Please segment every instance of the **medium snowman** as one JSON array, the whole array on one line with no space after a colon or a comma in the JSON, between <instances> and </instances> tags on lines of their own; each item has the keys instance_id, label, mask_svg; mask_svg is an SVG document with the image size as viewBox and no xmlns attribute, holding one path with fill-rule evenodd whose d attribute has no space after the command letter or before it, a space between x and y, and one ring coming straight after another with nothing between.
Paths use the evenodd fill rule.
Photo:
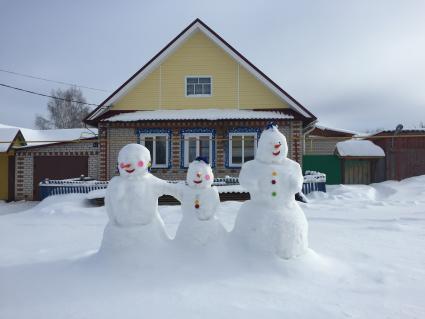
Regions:
<instances>
[{"instance_id":1,"label":"medium snowman","mask_svg":"<svg viewBox=\"0 0 425 319\"><path fill-rule=\"evenodd\" d=\"M165 231L164 224L158 212L158 197L166 193L167 183L164 181L153 176L149 171L151 160L150 152L147 148L139 144L128 144L121 149L118 156L118 167L120 175L112 178L108 185L105 197L105 205L107 213L109 217L109 222L105 229L102 245L102 249L113 248L121 249L125 246L131 246L136 244L137 248L155 248L155 244L160 244L168 241L168 236Z\"/></svg>"},{"instance_id":2,"label":"medium snowman","mask_svg":"<svg viewBox=\"0 0 425 319\"><path fill-rule=\"evenodd\" d=\"M175 241L179 243L183 242L185 246L205 246L212 243L215 243L222 239L226 231L215 215L220 203L219 195L216 187L212 187L214 176L211 168L206 159L199 157L189 164L186 180L187 185L181 186L178 197L181 202L181 208L183 217L176 234Z\"/></svg>"},{"instance_id":3,"label":"medium snowman","mask_svg":"<svg viewBox=\"0 0 425 319\"><path fill-rule=\"evenodd\" d=\"M242 205L238 214L233 232L235 237L239 238L243 244L247 244L252 248L268 253L274 254L286 260L304 254L308 248L308 225L304 213L295 200L295 194L301 191L303 180L302 172L299 163L287 158L288 147L285 136L279 131L277 125L269 125L262 133L258 142L258 147L254 160L246 162L242 167L239 178L240 185L250 193L251 199Z\"/></svg>"}]
</instances>

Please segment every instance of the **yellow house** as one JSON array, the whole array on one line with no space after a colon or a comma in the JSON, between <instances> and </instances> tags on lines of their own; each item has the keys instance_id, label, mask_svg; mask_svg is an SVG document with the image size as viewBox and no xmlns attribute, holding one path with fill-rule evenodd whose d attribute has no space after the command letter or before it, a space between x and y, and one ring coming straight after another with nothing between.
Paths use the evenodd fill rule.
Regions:
<instances>
[{"instance_id":1,"label":"yellow house","mask_svg":"<svg viewBox=\"0 0 425 319\"><path fill-rule=\"evenodd\" d=\"M303 146L303 134L306 128L312 126L316 120L315 116L261 71L202 21L196 19L105 100L85 120L86 124L99 127L100 179L110 179L116 172L116 162L117 154L121 147L128 143L142 143L151 150L153 173L167 179L183 179L189 162L199 155L205 157L210 161L216 176L237 175L242 164L254 157L258 138L261 131L268 123L275 122L287 137L290 157L301 162Z\"/></svg>"},{"instance_id":2,"label":"yellow house","mask_svg":"<svg viewBox=\"0 0 425 319\"><path fill-rule=\"evenodd\" d=\"M14 191L15 169L15 154L14 147L25 145L25 141L23 136L19 129L20 128L8 127L0 127L0 200L14 200Z\"/></svg>"}]
</instances>

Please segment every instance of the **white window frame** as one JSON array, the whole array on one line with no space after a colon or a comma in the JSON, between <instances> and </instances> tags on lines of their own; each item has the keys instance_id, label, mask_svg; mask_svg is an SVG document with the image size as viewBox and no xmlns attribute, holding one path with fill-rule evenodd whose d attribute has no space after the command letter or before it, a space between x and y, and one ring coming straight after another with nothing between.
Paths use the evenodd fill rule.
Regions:
<instances>
[{"instance_id":1,"label":"white window frame","mask_svg":"<svg viewBox=\"0 0 425 319\"><path fill-rule=\"evenodd\" d=\"M185 97L189 98L193 98L212 97L213 95L213 79L211 75L188 75L185 77L184 86ZM187 79L190 78L210 78L210 94L196 94L188 95L187 92Z\"/></svg>"},{"instance_id":2,"label":"white window frame","mask_svg":"<svg viewBox=\"0 0 425 319\"><path fill-rule=\"evenodd\" d=\"M244 137L247 136L253 136L254 138L254 157L255 157L258 145L257 146L258 141L258 137L257 132L232 132L230 133L229 134L229 157L228 159L229 167L240 167L245 163L244 154L245 153L244 148ZM235 136L241 136L242 138L242 163L233 163L232 161L233 156L232 152L233 140L232 138Z\"/></svg>"},{"instance_id":3,"label":"white window frame","mask_svg":"<svg viewBox=\"0 0 425 319\"><path fill-rule=\"evenodd\" d=\"M151 156L151 160L152 168L168 168L169 166L170 151L169 148L169 137L170 139L169 133L141 133L140 136L140 144L144 146L145 146L145 138L148 137L152 137L153 139L153 148ZM165 164L157 164L156 161L156 137L165 137L166 139L166 159Z\"/></svg>"},{"instance_id":4,"label":"white window frame","mask_svg":"<svg viewBox=\"0 0 425 319\"><path fill-rule=\"evenodd\" d=\"M212 158L213 154L212 145L213 133L211 132L199 133L194 132L192 133L183 133L184 143L184 167L188 167L189 165L189 138L192 137L196 137L196 157L201 156L199 155L200 151L200 141L199 137L203 137L205 136L209 137L209 157L208 159L209 163L212 163Z\"/></svg>"}]
</instances>

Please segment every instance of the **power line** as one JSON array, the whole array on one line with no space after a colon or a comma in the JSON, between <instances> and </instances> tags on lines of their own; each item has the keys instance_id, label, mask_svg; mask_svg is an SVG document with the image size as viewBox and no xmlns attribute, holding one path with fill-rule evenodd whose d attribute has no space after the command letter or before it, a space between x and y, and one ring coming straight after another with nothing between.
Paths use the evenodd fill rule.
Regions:
<instances>
[{"instance_id":1,"label":"power line","mask_svg":"<svg viewBox=\"0 0 425 319\"><path fill-rule=\"evenodd\" d=\"M101 89L89 87L61 81L47 79L42 77L39 77L22 73L1 69L0 68L0 72L16 75L29 78L36 79L44 81L50 82L67 85L73 86L86 89L94 90L96 91L109 92L109 91Z\"/></svg>"},{"instance_id":2,"label":"power line","mask_svg":"<svg viewBox=\"0 0 425 319\"><path fill-rule=\"evenodd\" d=\"M24 92L36 95L50 98L54 99L68 102L72 102L80 104L88 105L93 106L100 106L97 104L89 103L80 101L72 100L70 100L54 96L41 93L19 88L1 83L0 82L0 86Z\"/></svg>"}]
</instances>

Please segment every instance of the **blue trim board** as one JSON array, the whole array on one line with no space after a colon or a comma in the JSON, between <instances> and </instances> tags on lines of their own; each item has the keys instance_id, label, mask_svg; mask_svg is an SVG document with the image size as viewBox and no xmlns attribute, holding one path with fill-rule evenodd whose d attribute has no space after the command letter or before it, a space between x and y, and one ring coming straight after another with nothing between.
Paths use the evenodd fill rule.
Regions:
<instances>
[{"instance_id":1,"label":"blue trim board","mask_svg":"<svg viewBox=\"0 0 425 319\"><path fill-rule=\"evenodd\" d=\"M137 139L137 143L140 145L141 141L140 135L145 134L166 133L168 134L168 166L166 167L155 167L152 169L168 169L172 167L172 146L171 142L172 136L172 130L170 129L147 128L137 128L136 127L135 132Z\"/></svg>"},{"instance_id":2,"label":"blue trim board","mask_svg":"<svg viewBox=\"0 0 425 319\"><path fill-rule=\"evenodd\" d=\"M212 168L214 168L216 164L216 142L215 144L216 131L215 129L205 128L191 128L189 129L180 129L180 140L181 138L180 145L180 168L184 168L183 169L187 168L184 164L184 134L189 133L210 133L212 134L212 138L211 163L210 163Z\"/></svg>"},{"instance_id":3,"label":"blue trim board","mask_svg":"<svg viewBox=\"0 0 425 319\"><path fill-rule=\"evenodd\" d=\"M260 137L262 130L261 128L243 127L237 127L239 128L234 128L230 129L226 132L225 153L225 167L228 168L239 168L242 166L231 166L229 165L230 145L230 141L229 137L231 133L257 133L257 144Z\"/></svg>"}]
</instances>

